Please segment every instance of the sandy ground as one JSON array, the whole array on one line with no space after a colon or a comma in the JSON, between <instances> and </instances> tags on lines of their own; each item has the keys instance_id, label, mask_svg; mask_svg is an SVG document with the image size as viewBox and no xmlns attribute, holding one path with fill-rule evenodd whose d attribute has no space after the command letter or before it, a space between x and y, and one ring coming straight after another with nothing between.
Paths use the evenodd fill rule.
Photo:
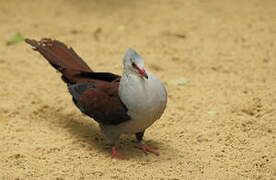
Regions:
<instances>
[{"instance_id":1,"label":"sandy ground","mask_svg":"<svg viewBox=\"0 0 276 180\"><path fill-rule=\"evenodd\" d=\"M276 0L196 0L192 1L170 0L165 1L151 0L132 1L128 0L63 0L49 1L13 0L7 1L1 0L0 5L0 84L0 179L123 179L161 179L165 180L192 179L276 179L275 145L276 95ZM132 47L142 54L149 69L159 76L166 84L169 96L168 105L164 116L146 131L145 142L160 148L161 156L145 155L134 147L133 136L122 137L121 152L129 159L124 161L110 159L110 149L105 144L104 138L95 122L81 114L73 105L66 88L55 71L42 58L23 42L9 46L5 44L18 31L26 37L35 38L49 37L61 40L73 47L88 63L96 71L108 71L120 74L122 70L121 58L128 47ZM187 83L176 83L181 78L189 79Z\"/></svg>"}]
</instances>

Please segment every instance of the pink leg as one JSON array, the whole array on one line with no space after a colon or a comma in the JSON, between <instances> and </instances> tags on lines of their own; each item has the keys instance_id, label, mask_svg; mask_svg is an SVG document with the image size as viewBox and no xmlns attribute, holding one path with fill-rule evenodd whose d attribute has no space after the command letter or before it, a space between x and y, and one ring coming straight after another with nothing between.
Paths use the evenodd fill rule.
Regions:
<instances>
[{"instance_id":1,"label":"pink leg","mask_svg":"<svg viewBox=\"0 0 276 180\"><path fill-rule=\"evenodd\" d=\"M155 147L151 147L147 145L143 144L138 144L137 147L138 149L142 150L145 154L152 153L156 155L157 156L159 156L159 152L157 150L159 149Z\"/></svg>"},{"instance_id":2,"label":"pink leg","mask_svg":"<svg viewBox=\"0 0 276 180\"><path fill-rule=\"evenodd\" d=\"M118 159L122 160L125 159L118 151L118 150L114 145L112 148L112 153L111 154L112 158Z\"/></svg>"}]
</instances>

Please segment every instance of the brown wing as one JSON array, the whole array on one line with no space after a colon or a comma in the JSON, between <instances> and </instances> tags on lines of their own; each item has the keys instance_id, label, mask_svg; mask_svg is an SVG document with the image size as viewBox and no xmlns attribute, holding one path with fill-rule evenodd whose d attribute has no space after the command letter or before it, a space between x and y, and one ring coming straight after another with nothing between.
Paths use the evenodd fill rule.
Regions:
<instances>
[{"instance_id":1,"label":"brown wing","mask_svg":"<svg viewBox=\"0 0 276 180\"><path fill-rule=\"evenodd\" d=\"M83 82L68 86L69 90L73 97L73 100L76 106L85 114L93 118L98 122L105 125L116 125L131 119L127 113L127 109L120 99L118 94L118 90L119 82L117 81L105 83L101 83L92 81L88 82Z\"/></svg>"}]
</instances>

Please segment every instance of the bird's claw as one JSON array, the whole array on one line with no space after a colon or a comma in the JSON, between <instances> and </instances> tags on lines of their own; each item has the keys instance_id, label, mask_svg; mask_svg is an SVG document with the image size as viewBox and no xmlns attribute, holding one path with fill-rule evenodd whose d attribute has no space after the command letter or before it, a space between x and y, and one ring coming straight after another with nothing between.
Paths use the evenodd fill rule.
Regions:
<instances>
[{"instance_id":1,"label":"bird's claw","mask_svg":"<svg viewBox=\"0 0 276 180\"><path fill-rule=\"evenodd\" d=\"M112 147L112 150L111 154L112 158L122 160L126 159L124 157L124 156L121 155L118 151L116 147Z\"/></svg>"},{"instance_id":2,"label":"bird's claw","mask_svg":"<svg viewBox=\"0 0 276 180\"><path fill-rule=\"evenodd\" d=\"M143 144L138 144L140 145L135 146L146 154L151 153L156 154L154 155L159 156L160 154L157 150L159 149L155 147L151 147L147 145Z\"/></svg>"}]
</instances>

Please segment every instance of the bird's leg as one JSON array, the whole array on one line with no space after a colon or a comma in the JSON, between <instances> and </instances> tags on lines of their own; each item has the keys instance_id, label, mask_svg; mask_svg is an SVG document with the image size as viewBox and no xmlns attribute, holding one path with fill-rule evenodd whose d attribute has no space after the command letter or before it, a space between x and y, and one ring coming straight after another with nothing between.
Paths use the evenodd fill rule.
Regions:
<instances>
[{"instance_id":1,"label":"bird's leg","mask_svg":"<svg viewBox=\"0 0 276 180\"><path fill-rule=\"evenodd\" d=\"M135 134L136 136L137 141L138 139L138 143L136 147L145 153L145 154L152 153L158 156L159 156L158 148L149 146L143 143L142 142L144 134L144 131L140 132L139 132Z\"/></svg>"},{"instance_id":2,"label":"bird's leg","mask_svg":"<svg viewBox=\"0 0 276 180\"><path fill-rule=\"evenodd\" d=\"M145 131L141 131L143 132L139 132L135 134L136 138L139 143L142 142Z\"/></svg>"},{"instance_id":3,"label":"bird's leg","mask_svg":"<svg viewBox=\"0 0 276 180\"><path fill-rule=\"evenodd\" d=\"M118 148L114 145L113 147L112 145L112 150L111 154L112 158L119 159L121 160L126 159L118 152Z\"/></svg>"},{"instance_id":4,"label":"bird's leg","mask_svg":"<svg viewBox=\"0 0 276 180\"><path fill-rule=\"evenodd\" d=\"M117 159L124 159L124 158L118 151L118 145L120 134L117 134L109 129L108 128L108 127L101 125L100 126L100 127L102 131L106 137L108 141L108 144L112 146L111 151L111 157Z\"/></svg>"}]
</instances>

